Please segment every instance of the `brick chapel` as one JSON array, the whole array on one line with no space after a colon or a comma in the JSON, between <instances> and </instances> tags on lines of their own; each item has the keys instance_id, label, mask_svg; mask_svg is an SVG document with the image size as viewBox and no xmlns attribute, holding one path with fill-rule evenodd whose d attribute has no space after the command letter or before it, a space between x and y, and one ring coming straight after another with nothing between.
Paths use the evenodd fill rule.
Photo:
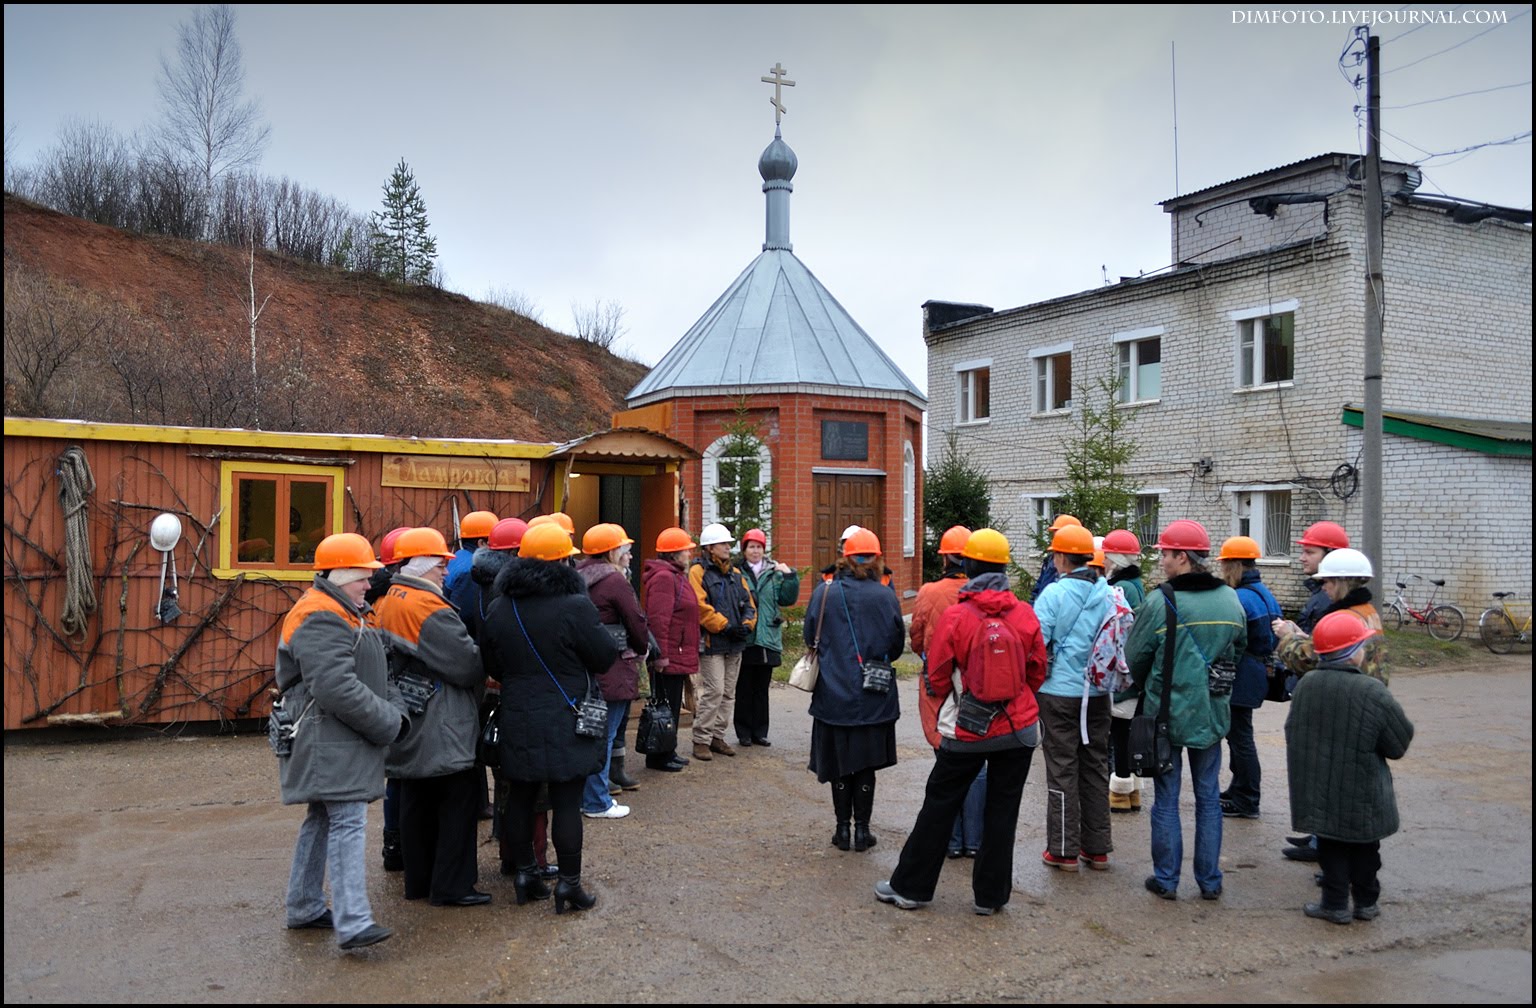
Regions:
<instances>
[{"instance_id":1,"label":"brick chapel","mask_svg":"<svg viewBox=\"0 0 1536 1008\"><path fill-rule=\"evenodd\" d=\"M898 596L908 605L921 581L923 416L927 399L792 252L789 202L799 161L776 127L774 139L758 160L766 201L766 239L761 252L626 398L628 409L614 416L614 427L639 426L659 431L696 449L702 458L682 466L679 484L680 522L696 536L706 523L722 520L737 538L745 531L731 522L729 485L722 494L721 479L735 479L737 468L718 465L731 428L749 418L762 445L756 478L770 489L769 554L795 567L821 569L834 560L842 531L851 524L869 528L879 536Z\"/></svg>"}]
</instances>

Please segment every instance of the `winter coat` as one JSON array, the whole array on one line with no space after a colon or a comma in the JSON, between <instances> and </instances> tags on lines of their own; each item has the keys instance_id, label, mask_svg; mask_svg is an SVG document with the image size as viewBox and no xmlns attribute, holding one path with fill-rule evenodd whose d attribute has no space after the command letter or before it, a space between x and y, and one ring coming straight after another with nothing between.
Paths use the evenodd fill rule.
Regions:
<instances>
[{"instance_id":1,"label":"winter coat","mask_svg":"<svg viewBox=\"0 0 1536 1008\"><path fill-rule=\"evenodd\" d=\"M436 690L416 719L416 729L391 747L387 761L388 777L402 779L425 779L454 773L473 766L479 725L478 713L485 679L478 648L460 619L433 582L399 573L377 607L375 622L389 645L391 674L409 673L431 679Z\"/></svg>"},{"instance_id":2,"label":"winter coat","mask_svg":"<svg viewBox=\"0 0 1536 1008\"><path fill-rule=\"evenodd\" d=\"M748 643L779 654L783 652L781 607L793 605L798 599L800 583L798 572L792 570L789 574L781 574L774 565L774 561L765 557L761 574L754 574L745 558L738 559L736 566L747 584L757 611L754 635Z\"/></svg>"},{"instance_id":3,"label":"winter coat","mask_svg":"<svg viewBox=\"0 0 1536 1008\"><path fill-rule=\"evenodd\" d=\"M1309 595L1297 617L1296 622L1303 631L1309 634L1319 619L1331 609L1333 602L1324 589L1321 581L1314 578L1306 578L1303 586L1308 590Z\"/></svg>"},{"instance_id":4,"label":"winter coat","mask_svg":"<svg viewBox=\"0 0 1536 1008\"><path fill-rule=\"evenodd\" d=\"M1285 725L1292 828L1328 839L1367 844L1397 832L1399 821L1391 773L1386 761L1403 757L1415 732L1401 707L1385 685L1344 664L1325 662L1297 683Z\"/></svg>"},{"instance_id":5,"label":"winter coat","mask_svg":"<svg viewBox=\"0 0 1536 1008\"><path fill-rule=\"evenodd\" d=\"M276 683L293 718L303 717L295 732L291 755L278 758L282 803L297 804L315 801L373 801L384 794L386 747L405 731L408 723L397 695L390 697L385 643L376 631L368 627L364 617L328 579L318 576L283 620L275 667Z\"/></svg>"},{"instance_id":6,"label":"winter coat","mask_svg":"<svg viewBox=\"0 0 1536 1008\"><path fill-rule=\"evenodd\" d=\"M494 582L497 575L516 554L515 550L492 550L487 547L481 547L475 551L468 575L459 581L454 592L447 595L448 600L458 613L472 639L478 640L491 604L495 597Z\"/></svg>"},{"instance_id":7,"label":"winter coat","mask_svg":"<svg viewBox=\"0 0 1536 1008\"><path fill-rule=\"evenodd\" d=\"M596 772L607 757L607 738L575 735L576 714L571 704L578 704L590 693L597 695L596 677L608 669L621 652L600 628L598 615L576 570L563 563L516 558L509 561L495 582L496 597L488 613L481 641L485 673L501 682L500 725L501 770L509 780L556 782L576 780Z\"/></svg>"},{"instance_id":8,"label":"winter coat","mask_svg":"<svg viewBox=\"0 0 1536 1008\"><path fill-rule=\"evenodd\" d=\"M894 684L886 694L864 692L859 658L892 662L903 653L906 629L895 593L877 579L858 579L845 569L830 580L816 585L809 602L803 628L804 640L818 642L820 674L808 709L812 717L826 724L841 726L877 725L893 722L900 718L899 691ZM821 602L824 595L827 600L823 611Z\"/></svg>"},{"instance_id":9,"label":"winter coat","mask_svg":"<svg viewBox=\"0 0 1536 1008\"><path fill-rule=\"evenodd\" d=\"M699 667L700 620L698 600L682 567L670 560L654 558L645 560L642 570L645 609L649 626L658 643L661 656L651 663L651 669L667 676L697 674Z\"/></svg>"},{"instance_id":10,"label":"winter coat","mask_svg":"<svg viewBox=\"0 0 1536 1008\"><path fill-rule=\"evenodd\" d=\"M973 578L962 587L957 603L944 611L930 636L925 689L942 701L937 726L943 750L960 752L981 752L1039 745L1037 691L1046 679L1047 654L1040 624L1031 606L1014 597L1004 573L986 573ZM969 663L977 659L974 653L977 633L986 617L1000 617L1013 631L1025 649L1024 687L992 722L985 736L978 736L956 725L957 704L963 685L963 673Z\"/></svg>"},{"instance_id":11,"label":"winter coat","mask_svg":"<svg viewBox=\"0 0 1536 1008\"><path fill-rule=\"evenodd\" d=\"M1262 582L1260 572L1255 569L1246 569L1235 592L1246 615L1247 645L1238 662L1237 673L1230 700L1231 707L1256 708L1261 707L1268 690L1268 659L1276 645L1271 623L1282 614L1278 602Z\"/></svg>"},{"instance_id":12,"label":"winter coat","mask_svg":"<svg viewBox=\"0 0 1536 1008\"><path fill-rule=\"evenodd\" d=\"M926 655L930 635L943 613L957 601L961 590L967 581L962 571L952 570L939 578L920 587L913 608L910 627L909 639L912 650L919 655Z\"/></svg>"},{"instance_id":13,"label":"winter coat","mask_svg":"<svg viewBox=\"0 0 1536 1008\"><path fill-rule=\"evenodd\" d=\"M699 605L699 618L702 629L703 654L740 654L748 645L751 634L740 640L732 640L727 631L741 626L755 632L756 610L751 591L746 579L728 561L716 562L706 556L696 560L689 568L688 575Z\"/></svg>"},{"instance_id":14,"label":"winter coat","mask_svg":"<svg viewBox=\"0 0 1536 1008\"><path fill-rule=\"evenodd\" d=\"M1170 579L1178 621L1176 634L1172 690L1169 707L1169 735L1174 746L1203 750L1221 742L1230 728L1230 698L1210 696L1208 663L1224 656L1234 661L1246 646L1246 617L1233 589L1206 572L1190 572ZM1156 715L1166 684L1164 672L1164 644L1168 615L1162 590L1150 592L1138 611L1124 654L1136 687L1144 694L1142 714Z\"/></svg>"},{"instance_id":15,"label":"winter coat","mask_svg":"<svg viewBox=\"0 0 1536 1008\"><path fill-rule=\"evenodd\" d=\"M1044 554L1040 574L1035 581L1031 595L1031 601L1037 602L1045 588L1058 579L1058 573L1054 564L1054 554L1048 550Z\"/></svg>"},{"instance_id":16,"label":"winter coat","mask_svg":"<svg viewBox=\"0 0 1536 1008\"><path fill-rule=\"evenodd\" d=\"M649 648L649 629L635 592L626 574L601 557L591 557L582 561L576 568L587 587L589 596L598 613L601 625L623 627L626 639L619 657L598 678L603 697L610 702L632 701L639 696L638 683L639 667Z\"/></svg>"},{"instance_id":17,"label":"winter coat","mask_svg":"<svg viewBox=\"0 0 1536 1008\"><path fill-rule=\"evenodd\" d=\"M1112 607L1111 593L1108 584L1099 580L1093 571L1083 566L1045 586L1034 604L1034 612L1045 641L1052 649L1046 681L1036 692L1054 696L1078 698L1083 697L1087 669L1092 646ZM1105 695L1106 689L1089 687L1089 696Z\"/></svg>"},{"instance_id":18,"label":"winter coat","mask_svg":"<svg viewBox=\"0 0 1536 1008\"><path fill-rule=\"evenodd\" d=\"M1383 625L1379 614L1371 602L1371 594L1367 588L1352 589L1341 601L1331 603L1322 615L1336 611L1351 611L1368 627L1378 633L1367 640L1363 650L1361 672L1388 686L1390 674L1382 631ZM1318 659L1309 634L1291 634L1281 638L1275 651L1289 670L1301 677L1318 665Z\"/></svg>"},{"instance_id":19,"label":"winter coat","mask_svg":"<svg viewBox=\"0 0 1536 1008\"><path fill-rule=\"evenodd\" d=\"M460 582L469 576L472 566L475 551L461 546L447 563L444 578L444 591L445 597L452 596L457 589Z\"/></svg>"},{"instance_id":20,"label":"winter coat","mask_svg":"<svg viewBox=\"0 0 1536 1008\"><path fill-rule=\"evenodd\" d=\"M1112 586L1117 586L1122 589L1128 606L1134 610L1138 608L1144 600L1146 595L1146 590L1141 577L1141 569L1137 564L1116 570L1108 579L1108 583Z\"/></svg>"}]
</instances>

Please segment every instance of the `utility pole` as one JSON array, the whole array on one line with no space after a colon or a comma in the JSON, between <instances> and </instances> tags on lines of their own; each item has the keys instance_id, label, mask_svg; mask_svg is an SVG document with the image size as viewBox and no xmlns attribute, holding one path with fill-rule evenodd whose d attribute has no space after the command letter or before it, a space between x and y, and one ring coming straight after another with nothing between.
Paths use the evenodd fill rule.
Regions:
<instances>
[{"instance_id":1,"label":"utility pole","mask_svg":"<svg viewBox=\"0 0 1536 1008\"><path fill-rule=\"evenodd\" d=\"M1371 559L1376 575L1370 586L1374 598L1382 599L1383 477L1383 399L1382 394L1384 290L1383 285L1383 215L1380 150L1379 37L1371 33L1367 43L1367 141L1364 200L1366 275L1364 338L1364 379L1363 454L1363 552Z\"/></svg>"}]
</instances>

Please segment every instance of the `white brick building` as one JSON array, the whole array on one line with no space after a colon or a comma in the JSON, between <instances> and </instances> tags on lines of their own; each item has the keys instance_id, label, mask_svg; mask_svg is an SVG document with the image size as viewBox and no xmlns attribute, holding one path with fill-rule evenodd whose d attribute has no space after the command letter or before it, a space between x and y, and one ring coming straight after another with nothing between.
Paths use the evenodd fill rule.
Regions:
<instances>
[{"instance_id":1,"label":"white brick building","mask_svg":"<svg viewBox=\"0 0 1536 1008\"><path fill-rule=\"evenodd\" d=\"M1358 407L1362 400L1365 250L1360 158L1331 153L1169 200L1175 266L1165 272L1008 310L936 301L924 304L931 436L941 446L950 434L993 481L992 511L1020 534L1052 510L1076 388L1118 373L1126 383L1121 397L1140 449L1131 469L1160 525L1180 516L1200 520L1218 541L1229 534L1250 533L1266 547L1266 579L1288 606L1302 597L1291 541L1311 522L1329 518L1360 535ZM1390 415L1384 446L1384 555L1379 565L1387 584L1408 573L1447 578L1449 598L1477 614L1493 589L1529 590L1531 583L1531 235L1528 212L1505 212L1467 224L1451 218L1448 202L1415 194L1418 172L1407 164L1383 163L1383 192L1390 198L1385 230L1384 404Z\"/></svg>"}]
</instances>

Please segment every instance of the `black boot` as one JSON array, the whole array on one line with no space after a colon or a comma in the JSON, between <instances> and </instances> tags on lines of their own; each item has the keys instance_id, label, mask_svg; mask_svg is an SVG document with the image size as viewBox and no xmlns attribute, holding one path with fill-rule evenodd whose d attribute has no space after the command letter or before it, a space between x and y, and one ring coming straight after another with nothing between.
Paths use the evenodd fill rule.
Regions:
<instances>
[{"instance_id":1,"label":"black boot","mask_svg":"<svg viewBox=\"0 0 1536 1008\"><path fill-rule=\"evenodd\" d=\"M849 822L851 816L853 792L851 781L847 778L841 778L831 783L837 826L831 843L842 851L850 850L851 843Z\"/></svg>"},{"instance_id":2,"label":"black boot","mask_svg":"<svg viewBox=\"0 0 1536 1008\"><path fill-rule=\"evenodd\" d=\"M580 877L560 875L553 894L556 914L563 914L568 907L573 910L586 910L595 905L596 897L582 888Z\"/></svg>"},{"instance_id":3,"label":"black boot","mask_svg":"<svg viewBox=\"0 0 1536 1008\"><path fill-rule=\"evenodd\" d=\"M610 781L618 785L624 790L638 790L639 782L627 774L625 767L627 749L614 749L610 761Z\"/></svg>"},{"instance_id":4,"label":"black boot","mask_svg":"<svg viewBox=\"0 0 1536 1008\"><path fill-rule=\"evenodd\" d=\"M552 895L549 887L541 876L537 865L530 865L516 869L514 880L515 898L517 905L523 905L530 900L540 900L547 899Z\"/></svg>"},{"instance_id":5,"label":"black boot","mask_svg":"<svg viewBox=\"0 0 1536 1008\"><path fill-rule=\"evenodd\" d=\"M877 839L869 830L869 824L872 813L875 786L872 772L866 780L862 780L857 784L853 794L854 826L853 849L859 853L876 845Z\"/></svg>"},{"instance_id":6,"label":"black boot","mask_svg":"<svg viewBox=\"0 0 1536 1008\"><path fill-rule=\"evenodd\" d=\"M386 872L398 872L403 871L404 867L401 843L401 835L399 829L384 829L383 834L382 856L383 868Z\"/></svg>"}]
</instances>

